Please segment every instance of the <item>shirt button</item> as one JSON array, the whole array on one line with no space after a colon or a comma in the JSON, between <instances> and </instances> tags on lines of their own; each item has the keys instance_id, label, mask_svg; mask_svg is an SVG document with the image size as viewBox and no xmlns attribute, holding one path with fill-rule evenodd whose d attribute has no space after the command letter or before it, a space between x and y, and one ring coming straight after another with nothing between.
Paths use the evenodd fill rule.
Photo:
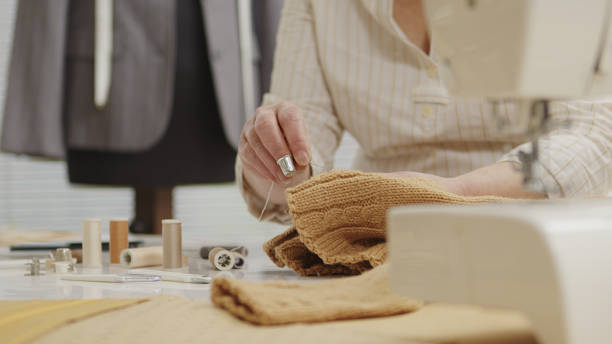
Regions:
<instances>
[{"instance_id":1,"label":"shirt button","mask_svg":"<svg viewBox=\"0 0 612 344\"><path fill-rule=\"evenodd\" d=\"M427 72L430 78L436 78L438 74L437 73L437 68L434 66L430 66L427 68Z\"/></svg>"},{"instance_id":2,"label":"shirt button","mask_svg":"<svg viewBox=\"0 0 612 344\"><path fill-rule=\"evenodd\" d=\"M425 117L430 117L432 114L433 110L431 106L424 106L422 109L422 115Z\"/></svg>"}]
</instances>

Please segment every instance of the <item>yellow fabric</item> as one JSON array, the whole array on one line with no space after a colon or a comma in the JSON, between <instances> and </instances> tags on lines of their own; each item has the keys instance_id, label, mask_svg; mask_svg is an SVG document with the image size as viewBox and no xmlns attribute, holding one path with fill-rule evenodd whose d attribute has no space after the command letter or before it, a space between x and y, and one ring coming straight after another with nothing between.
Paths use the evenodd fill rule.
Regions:
<instances>
[{"instance_id":1,"label":"yellow fabric","mask_svg":"<svg viewBox=\"0 0 612 344\"><path fill-rule=\"evenodd\" d=\"M75 300L55 300L42 299L38 300L18 301L0 301L0 344L12 344L27 343L42 335L57 329L63 325L91 316L144 302L147 299L97 299Z\"/></svg>"},{"instance_id":2,"label":"yellow fabric","mask_svg":"<svg viewBox=\"0 0 612 344\"><path fill-rule=\"evenodd\" d=\"M303 275L357 274L382 264L386 258L385 227L387 210L393 206L419 204L467 204L509 201L509 199L491 196L465 197L450 193L434 182L423 178L393 178L377 174L354 171L336 170L321 174L287 191L287 200L290 212L293 217L293 227L264 244L264 250L278 266L288 266Z\"/></svg>"},{"instance_id":3,"label":"yellow fabric","mask_svg":"<svg viewBox=\"0 0 612 344\"><path fill-rule=\"evenodd\" d=\"M283 326L258 326L238 320L226 312L203 300L191 300L179 297L161 295L153 297L147 302L127 308L95 316L62 327L36 340L35 344L61 343L66 344L100 344L105 343L156 344L218 343L231 344L259 343L274 344L350 343L415 344L451 343L456 344L536 344L527 320L517 312L468 306L436 304L425 305L421 310L404 315L372 319L340 321L312 324L295 324Z\"/></svg>"}]
</instances>

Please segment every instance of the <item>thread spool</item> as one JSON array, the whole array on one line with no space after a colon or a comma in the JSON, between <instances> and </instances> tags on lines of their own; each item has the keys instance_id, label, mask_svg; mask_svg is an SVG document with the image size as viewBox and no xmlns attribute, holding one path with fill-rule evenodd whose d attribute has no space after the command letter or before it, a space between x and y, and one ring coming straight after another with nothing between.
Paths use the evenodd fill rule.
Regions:
<instances>
[{"instance_id":1,"label":"thread spool","mask_svg":"<svg viewBox=\"0 0 612 344\"><path fill-rule=\"evenodd\" d=\"M83 259L83 267L98 267L102 266L102 258L101 235L101 220L97 219L87 219L83 221Z\"/></svg>"},{"instance_id":2,"label":"thread spool","mask_svg":"<svg viewBox=\"0 0 612 344\"><path fill-rule=\"evenodd\" d=\"M215 249L211 252L212 258L210 260L213 266L217 269L223 271L229 270L233 268L235 263L234 255L230 252L222 248Z\"/></svg>"},{"instance_id":3,"label":"thread spool","mask_svg":"<svg viewBox=\"0 0 612 344\"><path fill-rule=\"evenodd\" d=\"M120 257L120 261L121 265L127 268L133 268L153 266L157 266L162 265L163 261L163 250L162 246L154 246L150 247L146 247L129 249L125 249L121 252Z\"/></svg>"},{"instance_id":4,"label":"thread spool","mask_svg":"<svg viewBox=\"0 0 612 344\"><path fill-rule=\"evenodd\" d=\"M230 251L232 254L234 258L234 262L233 267L235 269L242 269L246 267L246 258L242 255L239 253Z\"/></svg>"},{"instance_id":5,"label":"thread spool","mask_svg":"<svg viewBox=\"0 0 612 344\"><path fill-rule=\"evenodd\" d=\"M212 265L214 258L215 254L223 250L225 250L225 248L221 247L215 247L208 251L208 255L207 258L211 263Z\"/></svg>"},{"instance_id":6,"label":"thread spool","mask_svg":"<svg viewBox=\"0 0 612 344\"><path fill-rule=\"evenodd\" d=\"M174 219L166 219L162 221L162 230L163 252L163 268L180 268L183 264L182 252L181 221Z\"/></svg>"},{"instance_id":7,"label":"thread spool","mask_svg":"<svg viewBox=\"0 0 612 344\"><path fill-rule=\"evenodd\" d=\"M204 246L200 248L200 257L203 259L208 259L210 260L209 256L211 251L216 248L222 248L228 250L232 252L236 252L244 256L248 256L248 250L245 246L233 245L223 245L221 246Z\"/></svg>"},{"instance_id":8,"label":"thread spool","mask_svg":"<svg viewBox=\"0 0 612 344\"><path fill-rule=\"evenodd\" d=\"M110 240L109 246L110 256L110 264L119 264L121 261L121 252L129 247L128 243L128 239L129 225L127 219L112 219L109 224Z\"/></svg>"}]
</instances>

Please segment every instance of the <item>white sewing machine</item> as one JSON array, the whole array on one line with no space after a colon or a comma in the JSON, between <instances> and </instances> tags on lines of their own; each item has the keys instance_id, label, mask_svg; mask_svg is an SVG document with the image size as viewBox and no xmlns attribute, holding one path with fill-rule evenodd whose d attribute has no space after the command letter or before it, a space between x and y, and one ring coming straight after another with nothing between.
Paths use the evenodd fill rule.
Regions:
<instances>
[{"instance_id":1,"label":"white sewing machine","mask_svg":"<svg viewBox=\"0 0 612 344\"><path fill-rule=\"evenodd\" d=\"M393 291L427 300L507 307L520 310L530 318L541 344L612 343L612 298L608 295L612 290L612 200L568 200L535 203L454 207L435 206L395 208L387 216ZM547 105L549 100L580 98L612 94L612 0L424 0L434 46L442 62L440 73L453 94L465 96L486 96L493 101L510 99L519 103L526 137L536 142L538 136L551 128ZM537 159L537 145L532 152L525 152L522 157L526 185L531 184L531 163Z\"/></svg>"}]
</instances>

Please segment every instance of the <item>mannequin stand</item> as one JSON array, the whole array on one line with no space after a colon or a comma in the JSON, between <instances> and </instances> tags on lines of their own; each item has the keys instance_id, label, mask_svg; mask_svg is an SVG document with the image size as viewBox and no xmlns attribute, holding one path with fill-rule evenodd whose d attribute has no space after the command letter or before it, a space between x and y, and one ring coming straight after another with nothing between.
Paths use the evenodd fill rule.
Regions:
<instances>
[{"instance_id":1,"label":"mannequin stand","mask_svg":"<svg viewBox=\"0 0 612 344\"><path fill-rule=\"evenodd\" d=\"M173 219L172 200L173 187L138 188L137 186L134 190L135 213L134 218L130 226L131 233L146 234L162 234L161 219Z\"/></svg>"}]
</instances>

